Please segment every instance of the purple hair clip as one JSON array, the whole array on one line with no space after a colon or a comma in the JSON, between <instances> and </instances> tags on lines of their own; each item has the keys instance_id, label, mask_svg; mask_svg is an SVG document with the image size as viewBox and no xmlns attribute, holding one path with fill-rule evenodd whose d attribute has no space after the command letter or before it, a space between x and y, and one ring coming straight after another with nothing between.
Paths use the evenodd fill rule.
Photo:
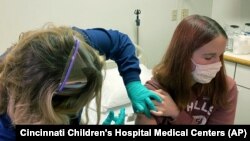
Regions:
<instances>
[{"instance_id":1,"label":"purple hair clip","mask_svg":"<svg viewBox=\"0 0 250 141\"><path fill-rule=\"evenodd\" d=\"M63 89L66 83L71 72L72 66L73 68L74 61L75 61L79 46L80 43L79 40L75 39L75 43L72 51L71 52L70 56L73 56L70 58L69 67L67 64L65 68L66 70L67 68L66 73L64 76L65 76L63 80L59 85L59 87L58 92L60 93Z\"/></svg>"}]
</instances>

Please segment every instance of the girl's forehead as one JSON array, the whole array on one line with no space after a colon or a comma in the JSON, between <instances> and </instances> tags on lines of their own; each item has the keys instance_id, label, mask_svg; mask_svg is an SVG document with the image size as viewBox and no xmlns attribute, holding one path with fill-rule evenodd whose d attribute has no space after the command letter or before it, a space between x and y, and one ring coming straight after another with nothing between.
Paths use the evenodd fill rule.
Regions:
<instances>
[{"instance_id":1,"label":"girl's forehead","mask_svg":"<svg viewBox=\"0 0 250 141\"><path fill-rule=\"evenodd\" d=\"M217 37L208 43L204 45L196 50L195 50L194 54L201 54L199 55L206 54L214 54L214 53L218 54L222 54L225 50L227 42L227 39L222 36L219 36Z\"/></svg>"}]
</instances>

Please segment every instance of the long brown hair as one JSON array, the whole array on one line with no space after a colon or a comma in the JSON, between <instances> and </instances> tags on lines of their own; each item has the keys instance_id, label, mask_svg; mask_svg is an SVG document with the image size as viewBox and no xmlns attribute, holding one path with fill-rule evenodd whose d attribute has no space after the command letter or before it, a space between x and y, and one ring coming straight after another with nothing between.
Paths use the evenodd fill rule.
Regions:
<instances>
[{"instance_id":1,"label":"long brown hair","mask_svg":"<svg viewBox=\"0 0 250 141\"><path fill-rule=\"evenodd\" d=\"M61 27L49 26L49 27L27 32L23 34L19 41L15 45L7 54L0 66L0 114L7 113L11 119L14 125L17 124L69 124L71 116L76 116L84 106L88 107L90 101L96 96L97 103L98 123L100 119L100 102L102 83L103 79L101 71L103 64L96 52L86 43L84 38L77 32L67 27ZM70 53L74 45L74 37L77 37L80 41L80 47L84 52L85 56L81 56L87 65L87 67L84 71L88 81L86 86L81 93L74 94L67 96L52 95L58 86Z\"/></svg>"},{"instance_id":2,"label":"long brown hair","mask_svg":"<svg viewBox=\"0 0 250 141\"><path fill-rule=\"evenodd\" d=\"M227 40L227 35L221 26L217 22L210 18L205 16L196 15L192 15L182 20L177 27L174 33L168 48L164 56L159 64L153 69L153 73L154 77L172 97L180 109L184 109L188 103L191 99L192 91L196 93L200 93L203 95L210 96L212 99L212 103L216 106L223 106L227 102L225 97L227 93L227 85L225 72L223 60L223 55L219 56L223 66L211 83L207 84L198 84L198 83L193 86L191 82L192 80L191 72L192 70L191 58L194 51L211 41L220 35L224 36Z\"/></svg>"}]
</instances>

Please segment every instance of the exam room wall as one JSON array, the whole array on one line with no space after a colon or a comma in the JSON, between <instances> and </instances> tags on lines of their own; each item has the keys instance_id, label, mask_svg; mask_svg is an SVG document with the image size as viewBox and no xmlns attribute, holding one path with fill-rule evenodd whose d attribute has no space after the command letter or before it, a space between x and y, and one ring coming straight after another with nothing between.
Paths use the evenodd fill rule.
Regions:
<instances>
[{"instance_id":1,"label":"exam room wall","mask_svg":"<svg viewBox=\"0 0 250 141\"><path fill-rule=\"evenodd\" d=\"M132 40L136 41L136 30L134 9L140 9L141 11L140 17L141 23L139 30L139 45L143 48L144 62L149 68L151 68L160 61L172 36L174 29L181 19L181 9L189 9L189 14L201 14L213 17L224 26L225 23L242 22L240 23L249 22L249 12L247 7L249 4L249 0L241 0L241 4L239 4L238 0L214 0L210 1L204 0L126 0L42 0L0 0L0 51L0 55L9 47L18 40L19 34L24 31L41 27L47 22L51 22L57 25L61 25L78 26L84 28L100 27L117 29L129 35ZM172 10L178 10L177 20L172 21ZM226 2L227 6L224 6Z\"/></svg>"},{"instance_id":2,"label":"exam room wall","mask_svg":"<svg viewBox=\"0 0 250 141\"><path fill-rule=\"evenodd\" d=\"M220 23L223 27L233 24L239 25L242 29L245 22L250 22L250 14L249 16L250 9L249 11L250 0L221 0L219 1L213 0L212 15L213 18ZM225 6L221 6L225 4L227 5Z\"/></svg>"},{"instance_id":3,"label":"exam room wall","mask_svg":"<svg viewBox=\"0 0 250 141\"><path fill-rule=\"evenodd\" d=\"M198 0L180 0L179 2L180 12L182 8L183 9L188 9L189 11L189 15L192 14L200 14L205 15L211 17L221 24L224 27L231 24L235 24L240 26L243 27L244 23L249 21L250 18L249 11L250 0L202 0L196 1ZM203 6L206 5L205 7Z\"/></svg>"},{"instance_id":4,"label":"exam room wall","mask_svg":"<svg viewBox=\"0 0 250 141\"><path fill-rule=\"evenodd\" d=\"M176 9L178 5L178 1L168 0L90 0L20 0L0 0L0 32L1 36L0 41L0 52L1 54L10 46L17 41L20 33L26 31L42 27L46 23L50 22L56 25L61 25L78 26L82 28L103 27L109 29L117 29L128 34L136 43L136 27L135 22L136 16L134 13L135 8L141 10L140 18L141 22L139 29L139 45L143 48L144 62L149 68L159 62L176 26L177 21L171 21L171 14L172 10Z\"/></svg>"}]
</instances>

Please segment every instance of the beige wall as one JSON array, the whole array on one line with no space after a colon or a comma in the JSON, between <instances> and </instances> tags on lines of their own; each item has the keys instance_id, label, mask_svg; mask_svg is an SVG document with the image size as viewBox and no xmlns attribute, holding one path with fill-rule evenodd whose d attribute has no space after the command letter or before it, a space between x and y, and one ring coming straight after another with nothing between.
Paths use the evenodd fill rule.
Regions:
<instances>
[{"instance_id":1,"label":"beige wall","mask_svg":"<svg viewBox=\"0 0 250 141\"><path fill-rule=\"evenodd\" d=\"M168 0L41 0L0 0L0 51L1 55L12 43L16 42L20 33L31 29L38 28L48 22L51 22L60 25L78 26L84 28L100 27L116 29L128 34L132 40L136 41L136 30L134 9L141 9L140 20L141 18L141 24L139 28L139 37L140 45L143 49L143 53L146 65L151 68L159 62L172 36L173 31L180 20L181 8L189 9L189 14L199 14L211 16L217 20L222 24L229 23L247 21L249 22L249 10L248 6L250 0ZM178 16L176 21L172 21L172 10L178 10Z\"/></svg>"},{"instance_id":2,"label":"beige wall","mask_svg":"<svg viewBox=\"0 0 250 141\"><path fill-rule=\"evenodd\" d=\"M132 40L136 41L136 31L135 20L136 16L134 13L135 8L141 10L140 18L141 20L141 25L139 29L140 35L140 44L143 48L143 52L146 59L146 62L150 67L157 63L160 59L172 32L175 27L176 23L171 21L170 16L171 18L170 11L177 6L177 1L169 0L41 0L0 0L0 32L1 36L0 41L0 53L3 53L12 43L16 42L20 33L31 29L38 28L48 22L51 22L57 25L61 25L78 26L84 28L100 27L116 29L128 34ZM154 57L150 57L152 52L154 52Z\"/></svg>"}]
</instances>

